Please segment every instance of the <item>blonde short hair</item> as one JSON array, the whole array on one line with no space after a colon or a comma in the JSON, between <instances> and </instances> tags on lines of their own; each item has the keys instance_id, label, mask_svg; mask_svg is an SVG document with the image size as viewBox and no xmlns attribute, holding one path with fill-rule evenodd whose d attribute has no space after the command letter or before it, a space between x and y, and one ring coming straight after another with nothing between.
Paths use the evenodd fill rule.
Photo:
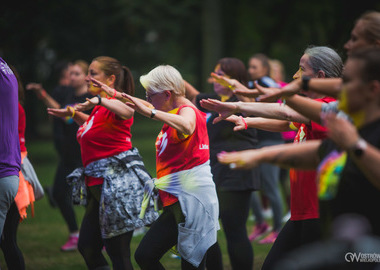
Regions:
<instances>
[{"instance_id":1,"label":"blonde short hair","mask_svg":"<svg viewBox=\"0 0 380 270\"><path fill-rule=\"evenodd\" d=\"M173 91L176 95L183 96L185 95L185 87L183 79L181 75L178 70L173 67L169 65L160 65L152 70L147 74L140 77L140 82L147 92L154 93L160 93L168 90Z\"/></svg>"}]
</instances>

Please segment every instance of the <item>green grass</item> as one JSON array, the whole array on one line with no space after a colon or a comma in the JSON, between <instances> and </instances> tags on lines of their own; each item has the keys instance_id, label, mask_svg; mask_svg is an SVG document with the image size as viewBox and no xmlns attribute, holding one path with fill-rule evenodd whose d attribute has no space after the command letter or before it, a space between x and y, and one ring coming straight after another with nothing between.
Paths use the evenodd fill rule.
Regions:
<instances>
[{"instance_id":1,"label":"green grass","mask_svg":"<svg viewBox=\"0 0 380 270\"><path fill-rule=\"evenodd\" d=\"M39 269L40 270L86 269L85 263L78 251L70 252L62 252L58 249L67 239L68 231L63 219L57 208L51 208L46 197L35 203L35 217L31 218L30 212L28 218L19 225L18 236L18 243L23 253L26 265L26 269L31 270ZM53 145L52 140L38 140L36 141L27 141L28 155L36 171L42 185L51 185L53 180L57 162L57 157ZM162 125L161 123L136 116L135 123L132 131L133 137L133 143L139 150L144 159L145 164L150 173L155 177L155 152L154 147L155 139ZM253 246L254 252L254 269L260 269L264 259L270 248L270 245L258 245L254 242ZM231 269L229 261L224 233L221 229L218 234L218 238L223 254L223 262L226 270ZM180 260L171 258L167 253L161 261L166 269L180 269ZM84 215L84 208L76 205L75 209L79 223ZM137 247L142 236L133 237L131 248L133 254ZM0 251L0 269L7 269L2 253ZM247 223L248 232L252 230L252 220ZM139 269L133 258L132 258L135 269Z\"/></svg>"}]
</instances>

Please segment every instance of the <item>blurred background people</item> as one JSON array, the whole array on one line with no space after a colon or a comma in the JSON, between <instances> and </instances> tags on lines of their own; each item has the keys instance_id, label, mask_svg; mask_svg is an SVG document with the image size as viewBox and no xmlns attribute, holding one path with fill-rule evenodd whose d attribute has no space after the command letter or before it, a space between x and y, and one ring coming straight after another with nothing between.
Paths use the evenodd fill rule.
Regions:
<instances>
[{"instance_id":1,"label":"blurred background people","mask_svg":"<svg viewBox=\"0 0 380 270\"><path fill-rule=\"evenodd\" d=\"M212 123L219 114L204 109L200 105L201 100L209 98L214 98L226 103L238 101L240 96L235 96L229 87L214 83L214 93L210 94L206 93L201 93L188 83L185 83L186 89L186 96L201 110L207 113L207 127L210 143L210 163L214 181L216 185L219 202L220 211L219 215L226 235L228 252L230 259L231 265L233 269L252 269L253 265L253 251L252 246L247 236L246 225L250 207L250 199L252 191L259 189L260 185L258 172L257 170L234 172L229 167L219 163L216 158L216 154L221 151L230 151L257 148L257 137L255 129L249 129L236 132L233 131L233 124L226 121L222 121L216 124ZM216 74L227 76L247 85L248 79L245 65L242 61L236 58L222 58L217 63L214 70ZM222 262L222 255L218 244L212 247L207 254L207 269L220 269L223 267Z\"/></svg>"},{"instance_id":2,"label":"blurred background people","mask_svg":"<svg viewBox=\"0 0 380 270\"><path fill-rule=\"evenodd\" d=\"M61 251L67 251L76 250L78 241L79 233L78 223L72 202L71 194L71 190L66 180L66 176L70 174L75 168L82 166L80 147L77 141L76 136L78 126L70 116L54 118L53 122L53 137L59 160L54 179L53 186L45 188L49 200L52 205L58 207L68 227L69 235L67 242L61 246ZM35 83L30 83L25 87L29 90L33 90L42 102L49 108L62 108L73 107L77 104L85 102L87 98L91 97L87 90L87 83L85 79L88 71L88 63L82 60L77 60L71 65L64 66L60 74L59 84L54 90L51 96L43 88L41 84ZM91 113L90 109L87 113Z\"/></svg>"},{"instance_id":3,"label":"blurred background people","mask_svg":"<svg viewBox=\"0 0 380 270\"><path fill-rule=\"evenodd\" d=\"M257 191L252 193L251 205L255 219L255 224L249 237L250 241L253 241L261 237L271 229L264 218L273 218L273 227L271 232L264 238L258 242L261 244L273 243L282 227L283 209L283 201L281 196L279 183L280 175L280 167L269 164L261 164L259 167L261 183L262 187L261 194L264 203L264 207L262 207ZM260 53L254 55L249 59L248 66L248 72L250 79L249 88L255 88L255 83L267 87L280 87L270 76L271 72L270 59L264 54ZM257 129L258 143L258 148L271 145L282 144L283 140L281 133ZM270 209L267 204L266 201L269 201ZM265 215L263 213L271 213Z\"/></svg>"}]
</instances>

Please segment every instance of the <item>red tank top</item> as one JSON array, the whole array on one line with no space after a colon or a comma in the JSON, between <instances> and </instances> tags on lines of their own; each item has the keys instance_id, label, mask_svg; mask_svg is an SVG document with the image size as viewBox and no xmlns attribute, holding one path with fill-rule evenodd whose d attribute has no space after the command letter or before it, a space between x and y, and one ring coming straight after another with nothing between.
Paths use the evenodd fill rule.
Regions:
<instances>
[{"instance_id":1,"label":"red tank top","mask_svg":"<svg viewBox=\"0 0 380 270\"><path fill-rule=\"evenodd\" d=\"M190 135L183 139L179 139L177 130L166 124L165 123L156 140L156 162L157 178L180 171L187 170L202 164L209 160L209 141L206 123L206 114L200 111L195 107L187 105L184 105L174 110L170 111L170 113L178 114L181 109L185 107L188 107L193 109L196 115L196 126L194 132ZM170 194L160 190L160 197L164 207L176 202L177 198Z\"/></svg>"},{"instance_id":2,"label":"red tank top","mask_svg":"<svg viewBox=\"0 0 380 270\"><path fill-rule=\"evenodd\" d=\"M84 167L86 167L91 162L116 155L120 153L128 150L132 148L130 128L133 123L133 118L124 120L119 117L107 109L101 106L97 106L96 105L88 119L83 125L79 127L77 134L77 138L81 148L81 154ZM103 179L90 177L86 177L86 182L89 186L103 183Z\"/></svg>"},{"instance_id":3,"label":"red tank top","mask_svg":"<svg viewBox=\"0 0 380 270\"><path fill-rule=\"evenodd\" d=\"M319 207L317 193L316 174L316 170L308 170L310 171L290 169L289 173L290 181L291 200L290 202L291 220L301 220L319 218ZM299 129L294 139L294 143L300 143L311 140L322 139L326 137L326 128L314 122L309 125L292 122L292 125ZM314 99L317 101L329 103L336 100L330 97L326 97L321 99Z\"/></svg>"}]
</instances>

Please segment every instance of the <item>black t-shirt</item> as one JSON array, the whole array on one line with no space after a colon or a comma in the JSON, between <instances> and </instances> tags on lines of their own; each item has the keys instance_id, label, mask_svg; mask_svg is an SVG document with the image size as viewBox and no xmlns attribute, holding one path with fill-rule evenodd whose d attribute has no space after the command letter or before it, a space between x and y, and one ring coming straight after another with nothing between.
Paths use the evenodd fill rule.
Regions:
<instances>
[{"instance_id":1,"label":"black t-shirt","mask_svg":"<svg viewBox=\"0 0 380 270\"><path fill-rule=\"evenodd\" d=\"M72 167L74 168L82 166L81 156L79 143L77 142L76 135L77 131L79 127L77 123L70 117L64 118L55 118L53 128L54 140L56 148L62 160L67 167ZM52 94L52 96L61 106L62 109L68 106L75 106L76 104L85 102L87 97L91 99L92 95L88 93L80 96L76 96L74 88L61 86L56 88ZM92 111L87 111L84 113L90 114Z\"/></svg>"},{"instance_id":2,"label":"black t-shirt","mask_svg":"<svg viewBox=\"0 0 380 270\"><path fill-rule=\"evenodd\" d=\"M234 125L233 123L226 121L222 121L216 124L211 123L218 115L218 113L208 111L200 106L200 100L209 98L220 99L219 95L202 93L197 96L196 100L196 104L199 109L207 114L207 127L210 145L210 163L214 181L218 190L255 190L259 189L260 185L258 170L231 170L228 166L220 164L217 160L216 155L222 151L230 152L231 151L238 151L257 148L257 131L253 128L241 131L233 131ZM234 102L239 100L234 96L226 102Z\"/></svg>"},{"instance_id":3,"label":"black t-shirt","mask_svg":"<svg viewBox=\"0 0 380 270\"><path fill-rule=\"evenodd\" d=\"M61 118L53 117L53 135L54 145L60 157L62 156L64 135L63 130L64 123ZM57 102L59 103L61 107L64 106L64 101L69 94L70 96L70 93L74 92L74 88L73 88L69 86L64 86L58 85L58 86L54 88L52 93L51 94L52 98Z\"/></svg>"},{"instance_id":4,"label":"black t-shirt","mask_svg":"<svg viewBox=\"0 0 380 270\"><path fill-rule=\"evenodd\" d=\"M283 141L283 139L280 132L273 132L260 129L258 129L257 132L257 138L259 142L266 141ZM279 85L271 78L267 76L265 76L261 78L257 80L256 79L257 85L258 84L264 87L279 87ZM252 89L253 87L254 89L254 84L252 80L248 83L248 87Z\"/></svg>"},{"instance_id":5,"label":"black t-shirt","mask_svg":"<svg viewBox=\"0 0 380 270\"><path fill-rule=\"evenodd\" d=\"M348 154L342 171L335 169L333 173L340 173L340 180L338 184L335 198L328 202L331 209L331 213L334 218L342 214L349 213L355 213L365 216L369 221L372 226L372 230L376 235L380 236L380 218L379 214L380 200L380 190L374 186L371 183L353 161L350 155ZM359 131L360 136L370 144L380 149L380 119L361 128ZM320 164L329 163L325 161L333 162L334 151L337 151L334 153L341 153L338 147L330 140L324 140L319 149L319 156L322 161ZM321 201L324 205L327 203ZM322 212L320 216L324 216Z\"/></svg>"}]
</instances>

